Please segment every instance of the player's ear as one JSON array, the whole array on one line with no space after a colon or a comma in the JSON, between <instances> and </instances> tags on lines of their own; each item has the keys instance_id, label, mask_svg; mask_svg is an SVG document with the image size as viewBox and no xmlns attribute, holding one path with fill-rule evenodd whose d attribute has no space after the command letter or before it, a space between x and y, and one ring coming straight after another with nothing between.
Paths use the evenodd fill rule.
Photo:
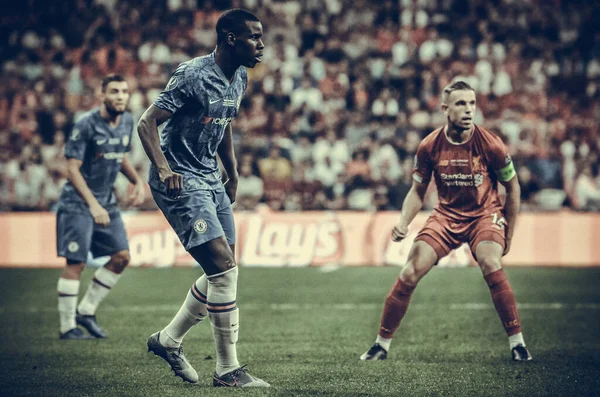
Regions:
<instances>
[{"instance_id":1,"label":"player's ear","mask_svg":"<svg viewBox=\"0 0 600 397\"><path fill-rule=\"evenodd\" d=\"M227 39L226 40L228 45L233 46L235 45L236 41L236 37L234 33L233 32L229 32L227 35Z\"/></svg>"},{"instance_id":2,"label":"player's ear","mask_svg":"<svg viewBox=\"0 0 600 397\"><path fill-rule=\"evenodd\" d=\"M444 103L442 103L441 105L441 109L447 116L448 109L448 105Z\"/></svg>"}]
</instances>

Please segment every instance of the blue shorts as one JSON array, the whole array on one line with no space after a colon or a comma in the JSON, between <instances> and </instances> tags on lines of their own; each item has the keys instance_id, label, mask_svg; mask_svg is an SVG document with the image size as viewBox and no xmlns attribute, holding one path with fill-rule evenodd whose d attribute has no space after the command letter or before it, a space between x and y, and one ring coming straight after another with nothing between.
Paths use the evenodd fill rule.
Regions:
<instances>
[{"instance_id":1,"label":"blue shorts","mask_svg":"<svg viewBox=\"0 0 600 397\"><path fill-rule=\"evenodd\" d=\"M105 227L95 223L90 213L70 211L58 208L57 217L56 231L57 235L57 246L58 256L67 258L69 260L81 262L86 262L88 258L88 251L95 257L110 255L123 250L129 250L127 235L121 216L119 212L110 212L110 224Z\"/></svg>"},{"instance_id":2,"label":"blue shorts","mask_svg":"<svg viewBox=\"0 0 600 397\"><path fill-rule=\"evenodd\" d=\"M225 235L228 245L235 244L235 226L231 202L224 189L214 190L204 190L184 191L178 199L169 198L166 194L154 189L150 189L156 203L178 236L181 242L187 251L194 247Z\"/></svg>"}]
</instances>

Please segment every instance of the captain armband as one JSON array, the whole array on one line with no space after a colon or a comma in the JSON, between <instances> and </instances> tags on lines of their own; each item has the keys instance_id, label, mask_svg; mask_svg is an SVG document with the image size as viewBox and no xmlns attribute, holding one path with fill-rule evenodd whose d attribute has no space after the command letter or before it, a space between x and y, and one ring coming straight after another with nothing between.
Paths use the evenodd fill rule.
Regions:
<instances>
[{"instance_id":1,"label":"captain armband","mask_svg":"<svg viewBox=\"0 0 600 397\"><path fill-rule=\"evenodd\" d=\"M509 181L516 175L516 171L514 168L514 164L511 160L511 162L503 168L496 172L499 180L503 182L505 182Z\"/></svg>"}]
</instances>

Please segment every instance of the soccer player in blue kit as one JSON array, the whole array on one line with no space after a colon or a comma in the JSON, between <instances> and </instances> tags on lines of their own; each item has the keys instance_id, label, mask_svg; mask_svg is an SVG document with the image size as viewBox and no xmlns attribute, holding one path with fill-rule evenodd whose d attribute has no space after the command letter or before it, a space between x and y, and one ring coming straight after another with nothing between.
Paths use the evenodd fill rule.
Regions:
<instances>
[{"instance_id":1,"label":"soccer player in blue kit","mask_svg":"<svg viewBox=\"0 0 600 397\"><path fill-rule=\"evenodd\" d=\"M66 144L65 151L68 167L68 180L62 191L57 212L57 245L58 255L66 258L67 264L58 281L58 307L60 318L60 339L73 340L105 338L107 333L97 324L95 313L98 306L116 284L130 259L127 235L118 209L113 187L118 173L122 172L134 186L130 199L133 205L140 205L144 199L144 182L124 155L130 148L130 142L134 124L131 114L125 111L129 97L129 87L123 77L114 74L104 77L101 86L102 106L87 113L76 123ZM80 278L90 251L95 257L110 255L110 261L95 272L86 294L77 307ZM85 334L77 325L83 326L92 336Z\"/></svg>"},{"instance_id":2,"label":"soccer player in blue kit","mask_svg":"<svg viewBox=\"0 0 600 397\"><path fill-rule=\"evenodd\" d=\"M236 348L239 326L239 313L236 304L238 271L234 257L235 227L231 204L235 199L238 180L237 165L233 147L231 122L235 117L248 83L246 68L253 68L260 62L264 45L262 40L263 28L257 17L246 10L233 9L223 13L217 21L217 46L212 53L180 64L159 96L140 118L138 130L144 148L151 161L149 183L154 199L187 251L201 266L205 273L193 284L177 314L165 328L148 337L148 350L164 359L175 373L185 381L193 383L198 382L198 374L185 357L181 343L189 330L208 316L212 327L216 348L216 369L213 375L213 387L269 387L268 383L249 374L244 366L239 365ZM223 183L217 157L218 153L228 179ZM166 123L160 140L157 126Z\"/></svg>"}]
</instances>

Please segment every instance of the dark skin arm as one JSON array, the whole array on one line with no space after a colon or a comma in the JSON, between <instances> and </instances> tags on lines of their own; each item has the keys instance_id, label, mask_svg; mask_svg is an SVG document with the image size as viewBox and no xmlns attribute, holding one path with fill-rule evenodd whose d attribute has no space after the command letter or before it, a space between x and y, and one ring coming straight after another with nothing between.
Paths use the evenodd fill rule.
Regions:
<instances>
[{"instance_id":1,"label":"dark skin arm","mask_svg":"<svg viewBox=\"0 0 600 397\"><path fill-rule=\"evenodd\" d=\"M499 181L506 188L506 201L504 207L504 214L507 222L506 241L503 255L506 255L510 250L514 230L520 206L520 201L521 189L516 174L513 178L506 182Z\"/></svg>"},{"instance_id":2,"label":"dark skin arm","mask_svg":"<svg viewBox=\"0 0 600 397\"><path fill-rule=\"evenodd\" d=\"M165 184L167 192L167 196L171 198L178 198L181 194L183 187L183 176L172 171L161 149L158 131L158 126L168 120L173 114L169 111L151 105L144 113L140 119L137 128L143 147L151 162L158 169L160 181Z\"/></svg>"},{"instance_id":3,"label":"dark skin arm","mask_svg":"<svg viewBox=\"0 0 600 397\"><path fill-rule=\"evenodd\" d=\"M224 182L226 192L232 203L235 201L237 189L238 181L237 161L235 155L233 145L232 128L230 123L226 128L224 136L217 150L220 159L228 178Z\"/></svg>"}]
</instances>

